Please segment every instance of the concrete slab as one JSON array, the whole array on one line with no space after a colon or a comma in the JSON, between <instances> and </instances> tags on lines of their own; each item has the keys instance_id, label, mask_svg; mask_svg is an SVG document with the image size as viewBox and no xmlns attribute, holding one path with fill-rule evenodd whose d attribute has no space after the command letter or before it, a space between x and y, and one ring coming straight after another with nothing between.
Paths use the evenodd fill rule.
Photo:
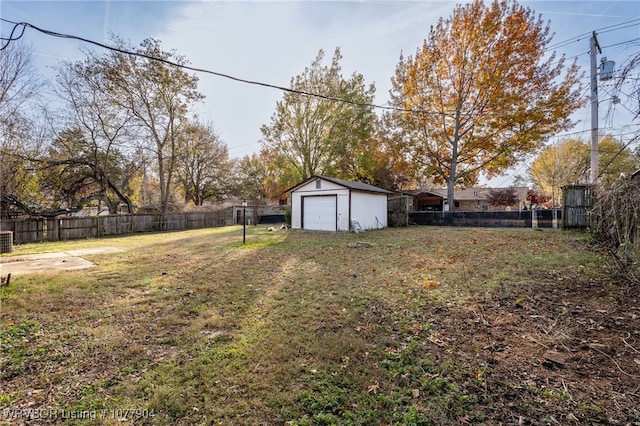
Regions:
<instances>
[{"instance_id":1,"label":"concrete slab","mask_svg":"<svg viewBox=\"0 0 640 426\"><path fill-rule=\"evenodd\" d=\"M96 248L72 250L65 252L60 252L0 257L0 273L3 277L10 273L13 276L22 274L40 272L84 269L94 266L95 264L81 257L81 255L104 254L123 252L124 250L113 247L100 247Z\"/></svg>"},{"instance_id":2,"label":"concrete slab","mask_svg":"<svg viewBox=\"0 0 640 426\"><path fill-rule=\"evenodd\" d=\"M85 269L94 266L94 263L79 257L69 255L61 257L53 257L29 260L18 261L6 263L0 263L0 274L5 275L10 274L13 276L30 273L67 270Z\"/></svg>"},{"instance_id":3,"label":"concrete slab","mask_svg":"<svg viewBox=\"0 0 640 426\"><path fill-rule=\"evenodd\" d=\"M28 261L40 260L45 259L51 259L63 257L68 257L69 255L63 252L54 252L50 253L45 253L24 255L20 255L5 257L0 257L0 264L9 263Z\"/></svg>"}]
</instances>

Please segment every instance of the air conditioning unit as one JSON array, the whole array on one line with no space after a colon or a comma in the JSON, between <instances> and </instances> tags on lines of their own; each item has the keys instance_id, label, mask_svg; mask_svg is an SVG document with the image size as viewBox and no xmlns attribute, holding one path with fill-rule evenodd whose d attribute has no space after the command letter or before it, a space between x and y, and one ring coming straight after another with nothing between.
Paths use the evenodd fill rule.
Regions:
<instances>
[{"instance_id":1,"label":"air conditioning unit","mask_svg":"<svg viewBox=\"0 0 640 426\"><path fill-rule=\"evenodd\" d=\"M8 253L12 252L13 235L13 231L0 231L0 253Z\"/></svg>"}]
</instances>

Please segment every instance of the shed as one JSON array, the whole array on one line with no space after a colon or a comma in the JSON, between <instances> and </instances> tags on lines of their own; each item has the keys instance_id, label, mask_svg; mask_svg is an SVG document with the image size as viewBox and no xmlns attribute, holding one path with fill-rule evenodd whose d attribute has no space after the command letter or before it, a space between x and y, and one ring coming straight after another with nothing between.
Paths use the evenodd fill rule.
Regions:
<instances>
[{"instance_id":1,"label":"shed","mask_svg":"<svg viewBox=\"0 0 640 426\"><path fill-rule=\"evenodd\" d=\"M291 227L297 229L331 231L352 231L356 221L362 230L387 228L387 198L391 192L368 184L321 176L313 176L285 191L291 194Z\"/></svg>"}]
</instances>

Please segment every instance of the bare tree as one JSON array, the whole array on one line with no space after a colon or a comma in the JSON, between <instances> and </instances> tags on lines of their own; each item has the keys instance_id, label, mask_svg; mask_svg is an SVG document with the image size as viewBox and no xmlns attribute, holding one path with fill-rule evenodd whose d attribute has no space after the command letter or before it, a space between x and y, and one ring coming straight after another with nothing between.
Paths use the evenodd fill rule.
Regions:
<instances>
[{"instance_id":1,"label":"bare tree","mask_svg":"<svg viewBox=\"0 0 640 426\"><path fill-rule=\"evenodd\" d=\"M34 109L25 107L36 100L43 85L33 66L32 50L17 42L12 42L0 50L0 197L2 201L2 213L6 214L11 199L25 199L28 189L34 187L35 175L28 170L28 164L24 157L33 149L31 141L39 128L32 123L32 118L24 113Z\"/></svg>"},{"instance_id":2,"label":"bare tree","mask_svg":"<svg viewBox=\"0 0 640 426\"><path fill-rule=\"evenodd\" d=\"M169 61L179 65L187 63L186 59L174 52L161 51L160 41L155 39L145 39L137 49L126 45L123 41L115 39L116 43L124 50L135 51L138 55L130 55L113 51L97 60L96 65L101 68L105 76L106 90L115 105L128 111L132 114L140 132L142 147L152 152L156 164L162 212L166 214L172 192L172 184L177 166L181 135L188 123L187 116L190 105L204 98L197 90L198 77L186 73L181 67L169 65L163 61Z\"/></svg>"},{"instance_id":3,"label":"bare tree","mask_svg":"<svg viewBox=\"0 0 640 426\"><path fill-rule=\"evenodd\" d=\"M80 137L73 138L73 143L68 143L70 138L58 137L56 161L46 160L50 165L63 164L85 171L97 186L96 190L109 208L110 213L115 214L117 210L117 202L111 198L112 193L121 202L127 205L129 213L133 211L131 200L127 193L132 170L136 169L135 164L124 154L131 149L128 131L132 124L133 114L128 110L119 107L113 103L107 91L107 83L104 75L89 53L89 60L73 63L62 63L58 68L58 92L66 102L65 113L69 128L74 129L81 133Z\"/></svg>"},{"instance_id":4,"label":"bare tree","mask_svg":"<svg viewBox=\"0 0 640 426\"><path fill-rule=\"evenodd\" d=\"M24 130L26 117L23 112L25 104L35 99L42 87L42 82L38 77L33 66L32 51L19 43L13 42L0 51L0 141L4 143L13 138L19 136L20 132Z\"/></svg>"}]
</instances>

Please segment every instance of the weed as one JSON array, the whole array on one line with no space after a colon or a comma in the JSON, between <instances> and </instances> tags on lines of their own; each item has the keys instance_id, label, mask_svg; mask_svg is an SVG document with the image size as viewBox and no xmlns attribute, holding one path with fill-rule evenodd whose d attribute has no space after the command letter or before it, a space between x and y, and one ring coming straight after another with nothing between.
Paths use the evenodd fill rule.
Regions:
<instances>
[{"instance_id":1,"label":"weed","mask_svg":"<svg viewBox=\"0 0 640 426\"><path fill-rule=\"evenodd\" d=\"M72 410L76 412L89 411L96 411L103 407L100 396L100 386L97 384L84 384L77 392L77 401L75 405Z\"/></svg>"},{"instance_id":2,"label":"weed","mask_svg":"<svg viewBox=\"0 0 640 426\"><path fill-rule=\"evenodd\" d=\"M0 329L0 352L3 356L0 359L0 377L7 380L23 374L32 369L30 362L40 357L46 352L45 348L37 346L40 329L40 323L30 320L22 320L17 324L12 322L2 329Z\"/></svg>"},{"instance_id":3,"label":"weed","mask_svg":"<svg viewBox=\"0 0 640 426\"><path fill-rule=\"evenodd\" d=\"M403 414L402 419L403 424L410 426L428 426L432 424L424 415L418 411L416 407L412 406Z\"/></svg>"},{"instance_id":4,"label":"weed","mask_svg":"<svg viewBox=\"0 0 640 426\"><path fill-rule=\"evenodd\" d=\"M19 393L15 393L11 394L0 393L0 405L8 405L13 403L20 398L21 395Z\"/></svg>"},{"instance_id":5,"label":"weed","mask_svg":"<svg viewBox=\"0 0 640 426\"><path fill-rule=\"evenodd\" d=\"M321 372L315 374L307 377L307 386L309 386L309 390L301 391L296 395L296 399L301 405L303 409L306 413L315 417L318 414L324 414L329 413L333 415L340 413L344 406L347 390L340 385L335 376Z\"/></svg>"},{"instance_id":6,"label":"weed","mask_svg":"<svg viewBox=\"0 0 640 426\"><path fill-rule=\"evenodd\" d=\"M564 391L562 391L551 389L546 389L546 388L541 391L541 395L546 398L551 398L563 400L569 400L570 398L568 393Z\"/></svg>"}]
</instances>

